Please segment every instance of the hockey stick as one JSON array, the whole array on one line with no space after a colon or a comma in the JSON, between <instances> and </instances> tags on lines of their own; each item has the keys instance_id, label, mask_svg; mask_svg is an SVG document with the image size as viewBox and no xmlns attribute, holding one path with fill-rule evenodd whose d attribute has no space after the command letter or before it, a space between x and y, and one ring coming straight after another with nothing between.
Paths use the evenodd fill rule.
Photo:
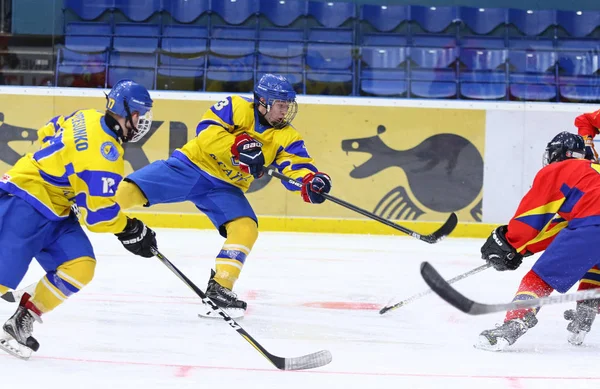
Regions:
<instances>
[{"instance_id":1,"label":"hockey stick","mask_svg":"<svg viewBox=\"0 0 600 389\"><path fill-rule=\"evenodd\" d=\"M384 307L378 312L382 315L387 312L393 310L397 309L410 303L415 300L416 300L433 292L432 288L427 290L423 291L408 298L393 305ZM453 283L478 273L491 267L492 266L488 264L484 264L467 272L445 281L449 284Z\"/></svg>"},{"instance_id":2,"label":"hockey stick","mask_svg":"<svg viewBox=\"0 0 600 389\"><path fill-rule=\"evenodd\" d=\"M443 225L439 229L428 235L423 235L383 218L363 209L335 197L327 193L322 193L321 195L330 201L384 224L420 240L428 243L433 244L438 242L450 234L456 226L458 221L456 214L452 213ZM300 188L302 187L302 183L284 175L278 172L274 168L268 167L264 167L268 174L283 181Z\"/></svg>"},{"instance_id":3,"label":"hockey stick","mask_svg":"<svg viewBox=\"0 0 600 389\"><path fill-rule=\"evenodd\" d=\"M458 309L470 315L480 315L497 312L519 309L535 308L547 305L600 298L600 289L593 289L581 291L573 293L511 302L499 304L484 304L476 302L466 297L456 290L427 262L421 263L421 274L426 283L430 286L432 290L448 303Z\"/></svg>"},{"instance_id":4,"label":"hockey stick","mask_svg":"<svg viewBox=\"0 0 600 389\"><path fill-rule=\"evenodd\" d=\"M163 255L157 249L153 248L152 251L155 256L200 297L203 302L207 305L236 331L259 352L276 367L281 370L299 370L317 368L329 364L332 360L332 355L327 349L299 357L287 358L276 356L270 353L248 333L234 320L222 310L210 299L190 280Z\"/></svg>"}]
</instances>

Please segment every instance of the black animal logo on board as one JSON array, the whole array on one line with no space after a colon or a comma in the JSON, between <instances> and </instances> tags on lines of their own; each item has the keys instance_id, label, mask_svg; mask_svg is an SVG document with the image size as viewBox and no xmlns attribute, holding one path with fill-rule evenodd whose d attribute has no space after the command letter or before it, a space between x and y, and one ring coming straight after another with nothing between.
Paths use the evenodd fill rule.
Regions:
<instances>
[{"instance_id":1,"label":"black animal logo on board","mask_svg":"<svg viewBox=\"0 0 600 389\"><path fill-rule=\"evenodd\" d=\"M372 137L342 140L342 151L368 153L372 156L367 162L355 167L350 173L351 178L361 179L370 177L390 167L398 167L404 170L410 190L401 185L384 195L375 207L374 213L382 217L393 219L416 220L428 210L419 208L410 196L410 192L425 207L432 211L446 213L462 210L477 198L483 188L483 158L477 149L470 141L459 135L446 133L429 137L410 150L395 150L384 143L379 135L386 132L386 127L380 124L377 129L377 135ZM481 201L469 211L475 221L481 221Z\"/></svg>"},{"instance_id":2,"label":"black animal logo on board","mask_svg":"<svg viewBox=\"0 0 600 389\"><path fill-rule=\"evenodd\" d=\"M8 124L4 121L4 114L0 112L0 160L5 163L12 166L23 156L9 146L9 142L16 141L26 141L35 142L37 139L37 130L33 129L16 126Z\"/></svg>"}]
</instances>

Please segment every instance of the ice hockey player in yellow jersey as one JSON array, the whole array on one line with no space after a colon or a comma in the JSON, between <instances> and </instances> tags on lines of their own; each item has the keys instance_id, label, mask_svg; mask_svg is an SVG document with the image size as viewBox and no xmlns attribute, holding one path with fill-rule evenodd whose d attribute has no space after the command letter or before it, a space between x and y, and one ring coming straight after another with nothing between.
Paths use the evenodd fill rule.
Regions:
<instances>
[{"instance_id":1,"label":"ice hockey player in yellow jersey","mask_svg":"<svg viewBox=\"0 0 600 389\"><path fill-rule=\"evenodd\" d=\"M117 200L122 207L191 201L202 212L208 216L218 231L226 240L216 259L216 269L209 281L206 294L219 306L225 309L233 318L242 316L246 308L246 303L238 299L232 289L258 236L258 219L244 194L253 180L262 176L264 166L275 165L281 173L303 183L300 196L309 203L321 203L326 199L320 194L330 192L331 180L327 174L319 172L310 156L300 135L291 125L297 111L296 94L289 82L282 76L265 74L255 86L253 99L236 96L229 96L208 109L198 124L195 138L173 153L169 159L152 163L126 177L117 192ZM291 191L298 190L294 185L283 183ZM124 199L139 199L141 196L145 200L136 203Z\"/></svg>"},{"instance_id":2,"label":"ice hockey player in yellow jersey","mask_svg":"<svg viewBox=\"0 0 600 389\"><path fill-rule=\"evenodd\" d=\"M18 287L34 257L46 273L30 293L23 293L16 312L3 326L3 333L0 337L0 348L17 357L26 359L39 348L39 343L32 335L34 321L41 323L41 316L51 311L90 282L93 277L96 263L93 248L78 220L75 210L79 209L80 217L90 231L114 233L128 251L144 257L153 256L149 247L156 247L155 233L139 220L127 218L115 200L115 194L124 174L124 164L122 142L136 142L150 130L152 101L146 88L130 80L122 80L115 85L107 96L106 112L90 109L77 111L66 117L60 116L54 118L38 131L40 149L21 158L0 180L0 295Z\"/></svg>"}]
</instances>

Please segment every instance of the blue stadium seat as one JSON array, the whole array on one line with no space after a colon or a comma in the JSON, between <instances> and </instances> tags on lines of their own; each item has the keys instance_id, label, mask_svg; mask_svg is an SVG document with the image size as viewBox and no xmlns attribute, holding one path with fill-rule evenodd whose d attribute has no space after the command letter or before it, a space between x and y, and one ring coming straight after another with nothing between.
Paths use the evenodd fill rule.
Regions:
<instances>
[{"instance_id":1,"label":"blue stadium seat","mask_svg":"<svg viewBox=\"0 0 600 389\"><path fill-rule=\"evenodd\" d=\"M333 43L352 44L354 40L354 33L352 29L346 28L336 28L332 29L328 28L311 28L308 32L308 42L324 42Z\"/></svg>"},{"instance_id":2,"label":"blue stadium seat","mask_svg":"<svg viewBox=\"0 0 600 389\"><path fill-rule=\"evenodd\" d=\"M503 66L506 62L508 58L508 50L496 50L472 49L462 49L459 56L459 60L469 70L477 71L478 70L495 70Z\"/></svg>"},{"instance_id":3,"label":"blue stadium seat","mask_svg":"<svg viewBox=\"0 0 600 389\"><path fill-rule=\"evenodd\" d=\"M509 87L510 93L512 97L518 100L529 101L553 101L556 97L556 87L553 85L531 84L511 84Z\"/></svg>"},{"instance_id":4,"label":"blue stadium seat","mask_svg":"<svg viewBox=\"0 0 600 389\"><path fill-rule=\"evenodd\" d=\"M412 41L412 46L419 47L447 48L456 48L457 44L456 38L454 36L442 35L414 35Z\"/></svg>"},{"instance_id":5,"label":"blue stadium seat","mask_svg":"<svg viewBox=\"0 0 600 389\"><path fill-rule=\"evenodd\" d=\"M554 78L554 67L556 63L556 52L537 52L515 51L509 51L509 64L515 69L515 73L527 73L545 75L550 75Z\"/></svg>"},{"instance_id":6,"label":"blue stadium seat","mask_svg":"<svg viewBox=\"0 0 600 389\"><path fill-rule=\"evenodd\" d=\"M439 99L446 99L455 97L457 94L457 86L455 82L443 82L421 81L416 81L412 80L410 84L410 90L411 94L415 96L420 98Z\"/></svg>"},{"instance_id":7,"label":"blue stadium seat","mask_svg":"<svg viewBox=\"0 0 600 389\"><path fill-rule=\"evenodd\" d=\"M161 11L161 0L115 0L115 8L120 11L130 20L136 22L141 22L150 18L153 14Z\"/></svg>"},{"instance_id":8,"label":"blue stadium seat","mask_svg":"<svg viewBox=\"0 0 600 389\"><path fill-rule=\"evenodd\" d=\"M506 81L506 70L505 65L508 58L508 52L504 49L495 49L491 50L479 49L463 49L460 54L459 59L466 69L459 73L460 87L460 93L462 97L470 99L492 100L505 99L507 90Z\"/></svg>"},{"instance_id":9,"label":"blue stadium seat","mask_svg":"<svg viewBox=\"0 0 600 389\"><path fill-rule=\"evenodd\" d=\"M394 30L401 24L409 20L409 10L408 6L402 5L380 5L362 4L360 12L360 20L366 22L375 29L381 32L386 32Z\"/></svg>"},{"instance_id":10,"label":"blue stadium seat","mask_svg":"<svg viewBox=\"0 0 600 389\"><path fill-rule=\"evenodd\" d=\"M600 101L600 79L597 74L600 68L600 59L598 53L582 52L578 53L572 52L558 54L559 84L559 91L562 98L570 101L581 102Z\"/></svg>"},{"instance_id":11,"label":"blue stadium seat","mask_svg":"<svg viewBox=\"0 0 600 389\"><path fill-rule=\"evenodd\" d=\"M84 22L73 22L66 25L65 34L65 46L67 49L84 52L102 52L107 50L111 45L111 40L112 30L110 25L106 23Z\"/></svg>"},{"instance_id":12,"label":"blue stadium seat","mask_svg":"<svg viewBox=\"0 0 600 389\"><path fill-rule=\"evenodd\" d=\"M286 62L293 61L293 65L302 66L302 58L304 50L304 45L299 42L271 41L259 41L258 47L259 59L259 67L261 64L270 65L278 65L280 64L278 60L271 60L271 58L280 58L285 60ZM264 57L264 61L260 61L262 57Z\"/></svg>"},{"instance_id":13,"label":"blue stadium seat","mask_svg":"<svg viewBox=\"0 0 600 389\"><path fill-rule=\"evenodd\" d=\"M295 22L298 18L305 17L307 13L307 0L261 0L260 3L259 13L273 24L282 27L288 26Z\"/></svg>"},{"instance_id":14,"label":"blue stadium seat","mask_svg":"<svg viewBox=\"0 0 600 389\"><path fill-rule=\"evenodd\" d=\"M348 2L336 2L310 1L308 3L308 15L314 17L323 27L334 28L341 26L350 19L354 19L356 16L355 4Z\"/></svg>"},{"instance_id":15,"label":"blue stadium seat","mask_svg":"<svg viewBox=\"0 0 600 389\"><path fill-rule=\"evenodd\" d=\"M423 31L430 33L441 33L454 23L454 21L458 20L458 10L454 7L437 7L415 6L410 6L411 19L418 24Z\"/></svg>"},{"instance_id":16,"label":"blue stadium seat","mask_svg":"<svg viewBox=\"0 0 600 389\"><path fill-rule=\"evenodd\" d=\"M153 53L157 50L160 32L160 26L152 24L118 23L115 26L115 36L113 42L113 48L118 51L144 53Z\"/></svg>"},{"instance_id":17,"label":"blue stadium seat","mask_svg":"<svg viewBox=\"0 0 600 389\"><path fill-rule=\"evenodd\" d=\"M368 69L364 69L361 74L360 86L361 94L365 94L386 97L399 97L407 95L408 83L406 79L406 72L401 70L390 70Z\"/></svg>"},{"instance_id":18,"label":"blue stadium seat","mask_svg":"<svg viewBox=\"0 0 600 389\"><path fill-rule=\"evenodd\" d=\"M585 37L591 34L596 28L600 27L600 11L557 11L557 25L562 28L572 37Z\"/></svg>"},{"instance_id":19,"label":"blue stadium seat","mask_svg":"<svg viewBox=\"0 0 600 389\"><path fill-rule=\"evenodd\" d=\"M128 52L124 52L113 50L110 56L110 66L122 67L141 68L156 68L156 58L155 54L145 53Z\"/></svg>"},{"instance_id":20,"label":"blue stadium seat","mask_svg":"<svg viewBox=\"0 0 600 389\"><path fill-rule=\"evenodd\" d=\"M509 51L509 64L514 70L509 73L510 88L510 92L513 97L520 100L534 100L547 101L556 98L555 76L554 69L556 62L556 53L552 52L539 52Z\"/></svg>"},{"instance_id":21,"label":"blue stadium seat","mask_svg":"<svg viewBox=\"0 0 600 389\"><path fill-rule=\"evenodd\" d=\"M97 65L102 66L106 65L107 59L107 52L103 52L90 54L74 51L64 48L60 48L57 55L57 63L65 65Z\"/></svg>"},{"instance_id":22,"label":"blue stadium seat","mask_svg":"<svg viewBox=\"0 0 600 389\"><path fill-rule=\"evenodd\" d=\"M163 27L163 36L161 46L164 52L175 54L196 54L205 53L208 49L208 32L206 27L187 25L167 25ZM163 58L169 58L171 57L165 56Z\"/></svg>"},{"instance_id":23,"label":"blue stadium seat","mask_svg":"<svg viewBox=\"0 0 600 389\"><path fill-rule=\"evenodd\" d=\"M261 28L259 31L259 35L258 37L259 41L267 40L284 41L304 41L304 30L297 29L283 28Z\"/></svg>"},{"instance_id":24,"label":"blue stadium seat","mask_svg":"<svg viewBox=\"0 0 600 389\"><path fill-rule=\"evenodd\" d=\"M471 31L478 35L485 35L490 33L497 28L501 26L505 26L507 22L508 14L507 10L503 8L488 8L466 7L460 7L459 12L460 18Z\"/></svg>"},{"instance_id":25,"label":"blue stadium seat","mask_svg":"<svg viewBox=\"0 0 600 389\"><path fill-rule=\"evenodd\" d=\"M361 47L361 60L364 65L369 68L380 68L391 69L400 67L402 64L406 64L408 57L406 47L388 47L380 46L378 47Z\"/></svg>"},{"instance_id":26,"label":"blue stadium seat","mask_svg":"<svg viewBox=\"0 0 600 389\"><path fill-rule=\"evenodd\" d=\"M239 57L251 55L255 54L255 41L249 41L230 39L212 39L210 43L210 52L222 56Z\"/></svg>"},{"instance_id":27,"label":"blue stadium seat","mask_svg":"<svg viewBox=\"0 0 600 389\"><path fill-rule=\"evenodd\" d=\"M344 70L352 68L352 45L323 44L319 43L309 43L307 46L306 63L311 69L316 70Z\"/></svg>"},{"instance_id":28,"label":"blue stadium seat","mask_svg":"<svg viewBox=\"0 0 600 389\"><path fill-rule=\"evenodd\" d=\"M453 47L445 48L436 48L430 47L426 48L416 47L410 48L411 68L411 93L422 98L451 98L456 96L456 72L453 65L457 58L457 48Z\"/></svg>"},{"instance_id":29,"label":"blue stadium seat","mask_svg":"<svg viewBox=\"0 0 600 389\"><path fill-rule=\"evenodd\" d=\"M72 11L80 18L84 20L93 20L98 18L105 12L114 8L115 4L115 0L64 0L64 9L68 9Z\"/></svg>"},{"instance_id":30,"label":"blue stadium seat","mask_svg":"<svg viewBox=\"0 0 600 389\"><path fill-rule=\"evenodd\" d=\"M430 47L426 48L418 47L414 47L410 49L410 56L412 61L415 62L418 67L430 69L441 69L450 67L457 59L457 48L453 47L447 48L438 48Z\"/></svg>"},{"instance_id":31,"label":"blue stadium seat","mask_svg":"<svg viewBox=\"0 0 600 389\"><path fill-rule=\"evenodd\" d=\"M508 23L514 25L521 34L528 36L535 36L540 35L545 31L556 24L556 11L552 10L531 10L509 9L508 14Z\"/></svg>"},{"instance_id":32,"label":"blue stadium seat","mask_svg":"<svg viewBox=\"0 0 600 389\"><path fill-rule=\"evenodd\" d=\"M321 95L325 94L342 95L349 95L352 93L353 83L353 75L351 72L335 71L306 71L306 94L316 94Z\"/></svg>"},{"instance_id":33,"label":"blue stadium seat","mask_svg":"<svg viewBox=\"0 0 600 389\"><path fill-rule=\"evenodd\" d=\"M482 100L496 100L505 99L507 95L507 88L506 83L477 82L476 82L461 82L460 87L460 96L467 99Z\"/></svg>"},{"instance_id":34,"label":"blue stadium seat","mask_svg":"<svg viewBox=\"0 0 600 389\"><path fill-rule=\"evenodd\" d=\"M133 79L138 83L146 87L147 89L152 90L154 89L155 81L155 69L141 68L115 67L110 67L108 71L108 87L111 88L120 80L125 79Z\"/></svg>"},{"instance_id":35,"label":"blue stadium seat","mask_svg":"<svg viewBox=\"0 0 600 389\"><path fill-rule=\"evenodd\" d=\"M206 57L203 55L196 57L187 58L177 57L161 54L159 57L159 66L157 70L157 83L158 89L194 90L203 90L205 65Z\"/></svg>"},{"instance_id":36,"label":"blue stadium seat","mask_svg":"<svg viewBox=\"0 0 600 389\"><path fill-rule=\"evenodd\" d=\"M259 11L259 0L220 0L218 1L213 1L212 4L211 11L221 17L227 24L238 25L242 24L252 17L257 15Z\"/></svg>"},{"instance_id":37,"label":"blue stadium seat","mask_svg":"<svg viewBox=\"0 0 600 389\"><path fill-rule=\"evenodd\" d=\"M173 19L180 23L192 23L202 15L208 12L210 8L209 0L168 0L163 2L164 10L170 14Z\"/></svg>"}]
</instances>

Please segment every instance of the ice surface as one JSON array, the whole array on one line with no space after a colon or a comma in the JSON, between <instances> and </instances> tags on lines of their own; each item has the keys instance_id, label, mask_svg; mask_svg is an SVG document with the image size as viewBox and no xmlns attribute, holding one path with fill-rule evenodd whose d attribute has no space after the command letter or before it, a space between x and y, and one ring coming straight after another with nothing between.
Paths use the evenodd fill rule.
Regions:
<instances>
[{"instance_id":1,"label":"ice surface","mask_svg":"<svg viewBox=\"0 0 600 389\"><path fill-rule=\"evenodd\" d=\"M262 232L234 290L250 304L246 315L239 323L272 354L293 357L328 348L333 354L333 363L321 368L302 372L280 372L223 321L197 318L200 300L158 260L138 258L126 252L112 235L90 234L99 260L93 283L56 310L44 316L44 324L35 324L35 335L42 345L27 363L0 353L2 388L34 387L44 389L72 387L107 389L130 388L210 388L221 387L254 388L445 388L515 388L599 388L600 329L589 334L582 348L567 344L566 322L561 313L571 305L544 306L539 315L540 323L505 353L491 353L472 348L480 332L502 321L503 314L472 317L459 312L432 294L381 317L376 311L393 297L395 303L427 288L419 275L419 263L427 259L448 279L482 264L478 251L483 240L449 238L433 246L409 237L274 233ZM157 229L160 250L203 290L223 240L213 231ZM490 269L454 284L468 296L487 303L510 301L521 279L536 257L527 259L519 271L498 273ZM40 267L34 262L22 285L27 285L43 275ZM0 302L0 317L2 322L12 314L16 305Z\"/></svg>"}]
</instances>

